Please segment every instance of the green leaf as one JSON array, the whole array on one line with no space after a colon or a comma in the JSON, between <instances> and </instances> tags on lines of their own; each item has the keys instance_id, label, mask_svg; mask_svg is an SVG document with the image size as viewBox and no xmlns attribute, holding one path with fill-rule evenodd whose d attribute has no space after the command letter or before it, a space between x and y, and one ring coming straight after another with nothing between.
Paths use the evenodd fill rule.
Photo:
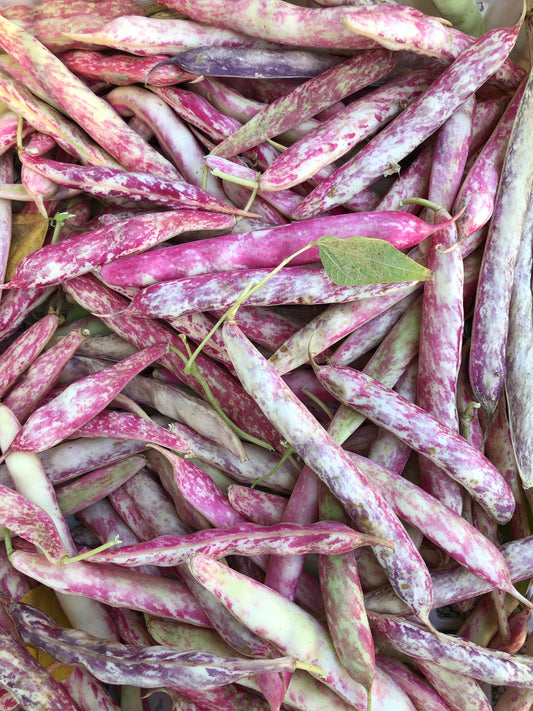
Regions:
<instances>
[{"instance_id":1,"label":"green leaf","mask_svg":"<svg viewBox=\"0 0 533 711\"><path fill-rule=\"evenodd\" d=\"M388 242L380 239L357 236L342 239L331 236L323 236L317 241L319 248L320 259L330 279L340 286L353 286L384 283L395 283L432 280L432 272L416 262L397 249Z\"/></svg>"}]
</instances>

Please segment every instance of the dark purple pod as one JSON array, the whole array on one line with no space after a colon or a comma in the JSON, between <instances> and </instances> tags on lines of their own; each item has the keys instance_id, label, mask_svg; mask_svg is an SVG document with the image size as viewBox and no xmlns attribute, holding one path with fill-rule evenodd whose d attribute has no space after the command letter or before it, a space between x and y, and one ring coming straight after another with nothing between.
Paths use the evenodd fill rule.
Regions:
<instances>
[{"instance_id":1,"label":"dark purple pod","mask_svg":"<svg viewBox=\"0 0 533 711\"><path fill-rule=\"evenodd\" d=\"M165 64L174 64L189 72L204 75L232 77L265 78L288 78L313 77L340 62L340 58L317 52L301 50L288 50L262 49L247 47L234 47L211 46L196 48L184 51L170 60L165 61L155 67L156 68Z\"/></svg>"},{"instance_id":2,"label":"dark purple pod","mask_svg":"<svg viewBox=\"0 0 533 711\"><path fill-rule=\"evenodd\" d=\"M2 630L0 634L0 684L2 688L13 692L23 708L28 709L46 708L50 711L78 711L78 706L73 702L68 693L30 653L13 634ZM13 706L2 703L2 709L13 708ZM5 697L0 697L3 703Z\"/></svg>"},{"instance_id":3,"label":"dark purple pod","mask_svg":"<svg viewBox=\"0 0 533 711\"><path fill-rule=\"evenodd\" d=\"M199 650L181 652L169 647L157 646L137 648L132 646L98 639L79 630L61 628L46 614L28 605L17 604L11 612L20 635L25 643L47 651L56 659L70 664L83 665L98 679L104 683L125 684L150 688L171 685L181 689L206 689L215 688L264 671L291 671L301 665L289 656L272 659L248 659L223 657Z\"/></svg>"}]
</instances>

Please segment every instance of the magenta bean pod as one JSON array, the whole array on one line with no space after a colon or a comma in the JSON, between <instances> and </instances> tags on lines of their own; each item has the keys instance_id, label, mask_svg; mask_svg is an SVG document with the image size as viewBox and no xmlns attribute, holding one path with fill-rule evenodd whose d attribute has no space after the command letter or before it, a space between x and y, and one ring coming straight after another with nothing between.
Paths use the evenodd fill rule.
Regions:
<instances>
[{"instance_id":1,"label":"magenta bean pod","mask_svg":"<svg viewBox=\"0 0 533 711\"><path fill-rule=\"evenodd\" d=\"M454 215L466 208L459 216L456 223L463 253L469 249L467 239L490 220L494 207L494 201L512 127L525 87L525 82L518 89L507 106L504 113L491 135L485 143L465 176L456 196L453 207Z\"/></svg>"},{"instance_id":2,"label":"magenta bean pod","mask_svg":"<svg viewBox=\"0 0 533 711\"><path fill-rule=\"evenodd\" d=\"M195 599L181 582L167 578L157 577L137 571L130 571L114 566L94 566L86 562L75 562L62 566L48 563L44 556L20 550L12 552L11 561L15 568L54 589L72 595L81 595L119 607L125 607L144 611L150 614L172 619L180 619L196 625L210 627L209 622Z\"/></svg>"},{"instance_id":3,"label":"magenta bean pod","mask_svg":"<svg viewBox=\"0 0 533 711\"><path fill-rule=\"evenodd\" d=\"M286 189L303 182L314 175L322 168L333 163L347 153L355 146L377 131L423 92L433 78L433 70L424 69L391 81L349 104L343 111L322 124L313 131L289 147L272 164L260 177L260 189L268 191Z\"/></svg>"},{"instance_id":4,"label":"magenta bean pod","mask_svg":"<svg viewBox=\"0 0 533 711\"><path fill-rule=\"evenodd\" d=\"M243 429L278 448L280 438L274 427L259 413L256 405L235 379L206 357L201 354L196 358L196 363L215 397L232 420ZM183 354L187 355L184 345L176 332L160 323L147 318L122 314L108 317L102 319L110 329L140 349L148 343L170 343ZM75 300L93 313L117 314L125 309L130 302L107 288L96 279L86 275L69 280L64 285L65 290L74 296ZM160 363L169 369L181 381L197 392L201 390L195 377L185 373L183 360L171 352L161 357Z\"/></svg>"},{"instance_id":5,"label":"magenta bean pod","mask_svg":"<svg viewBox=\"0 0 533 711\"><path fill-rule=\"evenodd\" d=\"M77 706L59 682L55 680L39 661L34 658L23 644L14 635L11 631L2 630L0 632L1 645L0 658L2 671L0 675L0 682L4 690L12 691L15 695L17 706L19 702L24 704L28 708L46 707L50 711L79 711ZM5 709L13 708L8 697L4 697L1 702L6 703Z\"/></svg>"},{"instance_id":6,"label":"magenta bean pod","mask_svg":"<svg viewBox=\"0 0 533 711\"><path fill-rule=\"evenodd\" d=\"M227 493L229 502L236 511L252 522L261 525L273 525L281 522L283 512L288 501L285 497L270 492L266 492L246 486L235 484L229 487Z\"/></svg>"},{"instance_id":7,"label":"magenta bean pod","mask_svg":"<svg viewBox=\"0 0 533 711\"><path fill-rule=\"evenodd\" d=\"M252 38L249 34L236 32L234 23L227 29L220 29L213 25L209 26L204 22L194 22L189 19L146 17L135 11L115 18L93 30L80 28L79 32L64 33L67 39L76 40L77 44L111 47L137 56L149 56L161 54L175 55L187 48L213 45L218 46L265 46L265 42Z\"/></svg>"},{"instance_id":8,"label":"magenta bean pod","mask_svg":"<svg viewBox=\"0 0 533 711\"><path fill-rule=\"evenodd\" d=\"M234 156L261 143L266 139L281 133L318 113L321 109L370 84L377 79L387 74L395 64L398 58L385 50L372 50L350 58L302 84L292 91L268 105L240 128L219 144L211 153L226 158Z\"/></svg>"},{"instance_id":9,"label":"magenta bean pod","mask_svg":"<svg viewBox=\"0 0 533 711\"><path fill-rule=\"evenodd\" d=\"M42 451L58 443L74 432L82 425L89 421L94 415L103 410L129 379L166 353L168 347L165 343L145 348L129 358L100 372L86 377L70 385L59 395L33 412L11 444L11 451L28 451L33 452Z\"/></svg>"},{"instance_id":10,"label":"magenta bean pod","mask_svg":"<svg viewBox=\"0 0 533 711\"><path fill-rule=\"evenodd\" d=\"M144 564L167 566L179 565L186 562L190 556L200 552L215 558L221 558L227 555L250 555L271 554L285 556L299 555L303 553L339 554L363 545L385 545L383 539L357 533L343 524L330 521L325 521L314 524L283 523L270 527L258 526L252 523L245 523L222 529L210 529L182 536L163 536L137 545L121 547L113 551L103 552L92 557L91 562L98 563L114 563L128 567Z\"/></svg>"},{"instance_id":11,"label":"magenta bean pod","mask_svg":"<svg viewBox=\"0 0 533 711\"><path fill-rule=\"evenodd\" d=\"M173 319L188 313L218 309L227 309L233 305L246 286L259 283L271 274L269 269L240 270L193 276L154 284L143 288L133 299L127 314L156 318ZM359 299L382 298L391 294L404 293L418 282L410 282L340 287L332 281L323 268L303 267L285 267L268 278L263 285L246 299L249 305L267 306L289 304L351 303Z\"/></svg>"},{"instance_id":12,"label":"magenta bean pod","mask_svg":"<svg viewBox=\"0 0 533 711\"><path fill-rule=\"evenodd\" d=\"M62 148L86 165L103 165L119 167L119 163L114 160L107 152L103 150L82 131L79 126L44 101L35 96L22 84L0 72L0 99L17 114L23 117L27 123L35 129L53 137Z\"/></svg>"},{"instance_id":13,"label":"magenta bean pod","mask_svg":"<svg viewBox=\"0 0 533 711\"><path fill-rule=\"evenodd\" d=\"M417 528L437 545L448 553L465 567L481 577L490 581L496 588L505 590L511 594L515 594L507 565L501 553L493 543L457 513L442 504L423 490L399 475L374 462L352 452L351 457L356 461L366 475L390 497L391 503L397 515Z\"/></svg>"},{"instance_id":14,"label":"magenta bean pod","mask_svg":"<svg viewBox=\"0 0 533 711\"><path fill-rule=\"evenodd\" d=\"M509 307L512 291L513 275L519 247L521 233L526 217L530 190L533 183L533 166L523 160L524 150L532 130L533 72L530 72L514 120L495 199L494 210L487 235L479 279L472 328L469 371L471 383L476 397L490 416L494 411L502 391L506 368L506 347L509 324Z\"/></svg>"},{"instance_id":15,"label":"magenta bean pod","mask_svg":"<svg viewBox=\"0 0 533 711\"><path fill-rule=\"evenodd\" d=\"M184 243L121 259L103 266L100 273L107 283L120 286L145 286L159 282L198 274L238 269L275 267L284 259L325 234L341 238L356 235L372 238L385 239L399 249L415 246L434 232L436 228L413 215L391 210L342 214L308 220L303 223L295 222L285 225L233 234L211 237L192 243ZM319 262L318 246L313 246L290 261L292 266L310 264Z\"/></svg>"},{"instance_id":16,"label":"magenta bean pod","mask_svg":"<svg viewBox=\"0 0 533 711\"><path fill-rule=\"evenodd\" d=\"M204 153L195 138L186 125L164 101L150 91L136 87L122 87L114 89L106 95L106 100L122 115L133 115L147 123L153 131L163 151L174 164L186 181L201 188L204 163ZM213 177L209 175L205 188L210 195L218 198L222 203L226 201L220 182Z\"/></svg>"},{"instance_id":17,"label":"magenta bean pod","mask_svg":"<svg viewBox=\"0 0 533 711\"><path fill-rule=\"evenodd\" d=\"M417 397L417 404L453 430L459 432L459 418L457 408L457 381L461 358L464 324L463 288L464 278L463 257L457 246L457 229L452 225L438 231L432 236L427 265L433 272L434 278L431 284L424 284L419 351L419 363ZM421 468L421 485L449 507L460 513L463 499L461 486L442 475L442 469L429 462ZM444 218L439 213L434 217L437 224ZM442 329L443 321L448 325ZM442 188L436 192L442 194Z\"/></svg>"},{"instance_id":18,"label":"magenta bean pod","mask_svg":"<svg viewBox=\"0 0 533 711\"><path fill-rule=\"evenodd\" d=\"M182 435L175 431L169 431L149 419L145 419L133 413L114 411L104 411L95 415L75 431L74 436L89 437L113 437L117 439L144 441L148 443L155 443L169 448L182 454L191 454L191 449L188 440Z\"/></svg>"},{"instance_id":19,"label":"magenta bean pod","mask_svg":"<svg viewBox=\"0 0 533 711\"><path fill-rule=\"evenodd\" d=\"M286 7L280 0L241 0L228 6L225 0L214 2L194 2L190 0L165 0L165 6L185 14L193 19L219 27L228 27L251 36L284 44L330 48L361 49L375 45L364 38L359 38L342 29L342 8L310 8L295 6ZM268 23L263 20L266 16Z\"/></svg>"},{"instance_id":20,"label":"magenta bean pod","mask_svg":"<svg viewBox=\"0 0 533 711\"><path fill-rule=\"evenodd\" d=\"M59 317L53 314L48 314L40 319L15 339L13 343L4 350L0 357L0 395L4 395L10 387L18 378L39 355L53 335L59 324Z\"/></svg>"},{"instance_id":21,"label":"magenta bean pod","mask_svg":"<svg viewBox=\"0 0 533 711\"><path fill-rule=\"evenodd\" d=\"M533 687L533 661L531 657L515 655L488 649L447 635L435 635L418 625L389 616L372 613L368 615L371 622L379 632L395 649L403 651L416 658L432 662L438 659L441 666L450 671L466 674L476 679L490 684L517 686L528 688Z\"/></svg>"},{"instance_id":22,"label":"magenta bean pod","mask_svg":"<svg viewBox=\"0 0 533 711\"><path fill-rule=\"evenodd\" d=\"M3 404L10 409L20 422L24 421L40 400L55 383L59 377L62 369L74 352L87 337L81 329L75 329L68 334L38 357L27 370L24 379L11 388L9 392L3 399Z\"/></svg>"},{"instance_id":23,"label":"magenta bean pod","mask_svg":"<svg viewBox=\"0 0 533 711\"><path fill-rule=\"evenodd\" d=\"M397 172L399 163L446 121L448 117L500 67L510 52L516 40L519 24L512 28L496 29L486 34L462 52L456 60L434 81L426 91L380 132L353 158L348 161L306 196L294 213L296 219L308 218L344 202L388 171Z\"/></svg>"},{"instance_id":24,"label":"magenta bean pod","mask_svg":"<svg viewBox=\"0 0 533 711\"><path fill-rule=\"evenodd\" d=\"M56 495L59 506L66 517L103 498L136 474L146 463L146 458L134 455L119 462L93 471L70 483L56 489Z\"/></svg>"},{"instance_id":25,"label":"magenta bean pod","mask_svg":"<svg viewBox=\"0 0 533 711\"><path fill-rule=\"evenodd\" d=\"M171 180L176 178L176 172L171 163L137 135L102 98L95 94L79 79L51 52L30 34L5 18L0 17L2 32L0 45L42 85L43 89L100 145L129 170L142 170ZM91 116L99 116L97 121L92 120Z\"/></svg>"},{"instance_id":26,"label":"magenta bean pod","mask_svg":"<svg viewBox=\"0 0 533 711\"><path fill-rule=\"evenodd\" d=\"M91 50L74 49L62 52L61 58L65 65L75 74L88 78L104 80L113 85L120 86L146 82L153 86L165 86L193 79L194 76L172 65L161 65L159 64L169 57L163 54L146 58L132 56L124 53L116 53L109 55L101 51Z\"/></svg>"}]
</instances>

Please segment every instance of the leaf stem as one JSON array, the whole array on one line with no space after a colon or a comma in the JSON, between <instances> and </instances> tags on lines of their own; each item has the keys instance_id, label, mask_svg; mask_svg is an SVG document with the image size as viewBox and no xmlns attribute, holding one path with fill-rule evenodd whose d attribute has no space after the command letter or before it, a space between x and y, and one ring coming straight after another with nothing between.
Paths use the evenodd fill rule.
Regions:
<instances>
[{"instance_id":1,"label":"leaf stem","mask_svg":"<svg viewBox=\"0 0 533 711\"><path fill-rule=\"evenodd\" d=\"M13 544L12 546L11 534L9 529L5 527L3 527L3 531L4 539L6 550L8 557L13 553L14 549Z\"/></svg>"},{"instance_id":2,"label":"leaf stem","mask_svg":"<svg viewBox=\"0 0 533 711\"><path fill-rule=\"evenodd\" d=\"M61 559L61 565L68 565L68 564L85 560L91 557L116 545L118 545L122 542L117 534L115 538L93 549L88 550L81 553L75 556L66 556Z\"/></svg>"},{"instance_id":3,"label":"leaf stem","mask_svg":"<svg viewBox=\"0 0 533 711\"><path fill-rule=\"evenodd\" d=\"M223 410L211 391L208 384L194 362L188 372L198 380L204 391L206 399L213 408L235 433L244 440L248 441L268 450L274 450L271 445L247 433L237 426L227 415ZM180 334L188 353L189 360L172 344L169 346L172 351L178 354L187 365L191 362L191 354L189 346L184 335Z\"/></svg>"},{"instance_id":4,"label":"leaf stem","mask_svg":"<svg viewBox=\"0 0 533 711\"><path fill-rule=\"evenodd\" d=\"M405 198L399 201L400 206L411 204L419 205L426 208L434 210L436 213L444 209L443 206L438 204L434 202L423 198L417 197L412 197L410 198Z\"/></svg>"},{"instance_id":5,"label":"leaf stem","mask_svg":"<svg viewBox=\"0 0 533 711\"><path fill-rule=\"evenodd\" d=\"M256 179L252 180L244 178L240 178L236 176L224 172L217 168L211 170L212 175L236 184L253 189L258 186L258 180Z\"/></svg>"},{"instance_id":6,"label":"leaf stem","mask_svg":"<svg viewBox=\"0 0 533 711\"><path fill-rule=\"evenodd\" d=\"M289 446L285 450L279 462L265 475L253 481L251 485L252 489L267 479L280 469L283 464L294 454L296 450Z\"/></svg>"},{"instance_id":7,"label":"leaf stem","mask_svg":"<svg viewBox=\"0 0 533 711\"><path fill-rule=\"evenodd\" d=\"M206 343L224 322L227 318L234 319L236 311L242 303L259 288L265 284L268 279L280 270L295 257L318 243L318 240L310 243L296 252L287 257L261 280L257 282L252 281L246 285L237 298L234 304L220 318L202 341L197 347L190 357L185 368L185 373L191 373L192 366L197 356L201 351Z\"/></svg>"}]
</instances>

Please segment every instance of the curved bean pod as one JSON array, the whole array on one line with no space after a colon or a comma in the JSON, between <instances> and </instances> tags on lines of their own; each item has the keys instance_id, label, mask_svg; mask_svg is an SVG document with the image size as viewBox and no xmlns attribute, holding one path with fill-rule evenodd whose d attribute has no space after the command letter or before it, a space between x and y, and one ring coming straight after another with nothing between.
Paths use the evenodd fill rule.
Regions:
<instances>
[{"instance_id":1,"label":"curved bean pod","mask_svg":"<svg viewBox=\"0 0 533 711\"><path fill-rule=\"evenodd\" d=\"M0 357L0 396L3 396L15 381L39 355L52 337L59 324L59 317L53 314L48 314L40 319L16 338L14 342L4 350Z\"/></svg>"},{"instance_id":2,"label":"curved bean pod","mask_svg":"<svg viewBox=\"0 0 533 711\"><path fill-rule=\"evenodd\" d=\"M525 87L524 83L516 91L491 135L485 143L465 176L454 200L453 213L457 214L463 211L458 217L456 221L459 239L462 242L487 223L492 215L494 205L494 201L512 127ZM467 244L463 244L462 251L467 248Z\"/></svg>"},{"instance_id":3,"label":"curved bean pod","mask_svg":"<svg viewBox=\"0 0 533 711\"><path fill-rule=\"evenodd\" d=\"M92 674L105 683L120 683L155 688L169 684L184 688L215 688L261 671L279 671L292 670L301 665L293 659L286 657L263 660L221 657L198 650L181 652L161 646L143 647L138 649L115 642L104 642L82 632L59 627L47 614L19 602L11 612L19 633L26 643L49 652L56 658L67 663L81 664L90 670Z\"/></svg>"},{"instance_id":4,"label":"curved bean pod","mask_svg":"<svg viewBox=\"0 0 533 711\"><path fill-rule=\"evenodd\" d=\"M397 593L424 621L431 602L431 588L428 584L428 573L422 560L384 498L378 494L342 449L327 433L294 395L276 372L242 334L234 323L225 323L223 333L229 353L239 377L245 388L257 401L263 411L300 455L332 491L363 531L381 536L392 542L395 547L394 555L376 546L375 551L380 562L386 570Z\"/></svg>"},{"instance_id":5,"label":"curved bean pod","mask_svg":"<svg viewBox=\"0 0 533 711\"><path fill-rule=\"evenodd\" d=\"M187 182L178 174L171 180L145 172L132 170L126 171L118 168L99 166L94 167L63 163L49 159L31 157L26 153L21 157L25 165L31 167L42 175L66 187L73 187L108 201L120 203L120 199L126 199L131 203L154 204L176 209L182 208L201 209L244 216L250 214L236 208L212 195L198 186Z\"/></svg>"},{"instance_id":6,"label":"curved bean pod","mask_svg":"<svg viewBox=\"0 0 533 711\"><path fill-rule=\"evenodd\" d=\"M61 441L74 432L104 408L120 391L128 380L166 353L168 347L165 343L145 348L134 355L104 370L81 379L69 386L59 395L33 412L11 443L10 452L22 451L35 452L45 450Z\"/></svg>"},{"instance_id":7,"label":"curved bean pod","mask_svg":"<svg viewBox=\"0 0 533 711\"><path fill-rule=\"evenodd\" d=\"M238 129L220 143L212 150L212 154L225 158L229 158L261 143L266 139L280 134L317 114L321 110L387 74L397 62L397 57L386 50L370 50L350 58L312 79L308 80L286 95L269 104Z\"/></svg>"},{"instance_id":8,"label":"curved bean pod","mask_svg":"<svg viewBox=\"0 0 533 711\"><path fill-rule=\"evenodd\" d=\"M103 99L94 93L79 79L49 50L30 34L12 22L0 16L0 46L35 78L47 93L100 145L129 170L139 170L172 180L176 178L176 171L170 162L136 134Z\"/></svg>"},{"instance_id":9,"label":"curved bean pod","mask_svg":"<svg viewBox=\"0 0 533 711\"><path fill-rule=\"evenodd\" d=\"M178 54L171 62L190 72L201 75L259 78L288 78L313 77L341 61L341 59L308 50L290 50L249 48L245 47L228 49L220 46L214 46L207 48L203 47L187 50Z\"/></svg>"},{"instance_id":10,"label":"curved bean pod","mask_svg":"<svg viewBox=\"0 0 533 711\"><path fill-rule=\"evenodd\" d=\"M332 304L305 325L282 345L269 359L278 373L284 374L307 362L309 358L309 345L312 338L313 352L319 354L344 337L377 316L383 313L403 299L410 296L420 288L417 283L402 290L398 290L392 293L372 298L337 304Z\"/></svg>"},{"instance_id":11,"label":"curved bean pod","mask_svg":"<svg viewBox=\"0 0 533 711\"><path fill-rule=\"evenodd\" d=\"M186 438L175 430L170 431L149 419L145 419L133 413L117 411L104 411L94 415L91 419L76 430L73 436L90 437L106 437L111 436L118 440L122 439L142 441L158 444L169 448L182 454L191 454L190 444Z\"/></svg>"},{"instance_id":12,"label":"curved bean pod","mask_svg":"<svg viewBox=\"0 0 533 711\"><path fill-rule=\"evenodd\" d=\"M295 222L280 226L207 238L193 243L185 243L162 248L158 250L121 259L119 262L111 262L101 268L100 273L107 283L119 286L146 286L160 282L198 274L241 269L275 267L284 259L322 236L327 235L343 238L353 235L372 238L385 239L399 249L415 246L435 231L436 227L410 214L391 210L341 214L307 220L303 223ZM313 246L291 260L291 266L320 262L318 246Z\"/></svg>"},{"instance_id":13,"label":"curved bean pod","mask_svg":"<svg viewBox=\"0 0 533 711\"><path fill-rule=\"evenodd\" d=\"M143 457L134 455L115 464L96 469L75 481L56 489L56 495L58 504L64 515L68 516L102 499L125 482L143 468L147 460Z\"/></svg>"},{"instance_id":14,"label":"curved bean pod","mask_svg":"<svg viewBox=\"0 0 533 711\"><path fill-rule=\"evenodd\" d=\"M520 24L512 28L497 29L487 33L462 52L459 56L431 85L426 91L380 132L353 158L348 161L306 196L293 213L294 219L308 218L342 203L373 182L377 178L391 170L397 171L398 164L437 129L443 124L445 120L501 66L509 54L516 40Z\"/></svg>"},{"instance_id":15,"label":"curved bean pod","mask_svg":"<svg viewBox=\"0 0 533 711\"><path fill-rule=\"evenodd\" d=\"M0 508L0 525L4 526L17 535L38 547L50 561L57 562L67 555L68 551L60 536L53 520L42 508L27 500L24 496L5 486L0 486L1 499Z\"/></svg>"},{"instance_id":16,"label":"curved bean pod","mask_svg":"<svg viewBox=\"0 0 533 711\"><path fill-rule=\"evenodd\" d=\"M533 70L531 70L514 120L495 199L494 210L487 235L480 273L472 326L469 372L472 387L477 399L488 413L492 415L502 392L506 369L506 348L509 323L509 307L512 291L513 275L533 180L533 162L523 160L533 128Z\"/></svg>"},{"instance_id":17,"label":"curved bean pod","mask_svg":"<svg viewBox=\"0 0 533 711\"><path fill-rule=\"evenodd\" d=\"M118 314L126 309L130 302L109 289L93 277L86 275L71 279L63 285L66 291L88 310L93 313L117 314L102 319L110 329L138 348L142 348L148 343L170 343L184 355L189 356L182 341L176 332L162 324L148 318ZM259 413L256 405L234 378L208 358L200 353L196 363L215 397L234 422L243 429L278 447L280 438L274 427ZM161 364L168 368L179 380L198 392L199 386L196 378L184 372L184 363L180 357L172 353L167 353L160 360Z\"/></svg>"},{"instance_id":18,"label":"curved bean pod","mask_svg":"<svg viewBox=\"0 0 533 711\"><path fill-rule=\"evenodd\" d=\"M188 48L207 46L265 46L264 42L250 37L248 33L235 32L235 24L231 23L229 29L217 28L215 23L195 22L190 19L145 17L140 12L124 14L111 20L98 28L64 33L64 37L69 40L75 40L77 44L92 45L115 48L139 56L151 56L161 54L174 55Z\"/></svg>"},{"instance_id":19,"label":"curved bean pod","mask_svg":"<svg viewBox=\"0 0 533 711\"><path fill-rule=\"evenodd\" d=\"M147 123L154 132L163 151L174 164L186 181L201 188L204 168L204 154L198 142L187 126L161 98L146 89L130 86L116 88L106 94L106 101L122 115L133 115ZM211 175L207 178L207 183L203 188L208 194L222 202L227 202L220 182Z\"/></svg>"},{"instance_id":20,"label":"curved bean pod","mask_svg":"<svg viewBox=\"0 0 533 711\"><path fill-rule=\"evenodd\" d=\"M451 429L423 410L364 373L343 366L320 366L317 370L318 376L323 385L344 403L360 411L373 421L391 431L398 437L446 471L457 481L499 522L505 523L512 517L515 504L511 491L499 471L476 449Z\"/></svg>"},{"instance_id":21,"label":"curved bean pod","mask_svg":"<svg viewBox=\"0 0 533 711\"><path fill-rule=\"evenodd\" d=\"M46 708L50 711L78 711L78 707L71 698L60 682L56 681L40 662L35 659L24 645L10 632L2 630L0 634L0 659L1 663L0 682L3 688L12 691L15 695L17 707L20 702L28 708ZM10 700L4 697L2 701L8 704ZM7 704L6 708L16 708Z\"/></svg>"},{"instance_id":22,"label":"curved bean pod","mask_svg":"<svg viewBox=\"0 0 533 711\"><path fill-rule=\"evenodd\" d=\"M472 598L493 590L493 586L461 566L457 566L448 570L435 571L432 575L434 594L434 604L435 608L441 607ZM528 537L511 542L502 546L501 551L506 561L513 583L533 576L533 536ZM365 594L365 603L367 610L390 614L405 615L408 610L407 606L398 599L391 589L384 588Z\"/></svg>"},{"instance_id":23,"label":"curved bean pod","mask_svg":"<svg viewBox=\"0 0 533 711\"><path fill-rule=\"evenodd\" d=\"M48 562L43 555L16 549L12 554L10 559L14 567L55 590L72 595L82 595L114 606L135 609L166 618L183 620L192 624L207 627L211 626L199 604L183 583L168 578L158 577L137 571L131 571L115 566L94 566L86 562L75 562L62 566Z\"/></svg>"},{"instance_id":24,"label":"curved bean pod","mask_svg":"<svg viewBox=\"0 0 533 711\"><path fill-rule=\"evenodd\" d=\"M439 665L450 671L466 674L480 681L496 685L518 686L525 688L533 688L533 658L523 655L513 655L488 649L465 641L457 637L439 634L435 635L418 625L390 616L369 613L370 622L379 632L396 650L404 652L413 657L432 662L438 658Z\"/></svg>"},{"instance_id":25,"label":"curved bean pod","mask_svg":"<svg viewBox=\"0 0 533 711\"><path fill-rule=\"evenodd\" d=\"M361 49L375 45L364 38L358 38L343 29L341 22L343 12L338 8L310 8L295 6L288 7L280 0L239 0L228 5L225 0L219 0L212 2L189 0L165 0L164 5L185 14L193 19L219 27L230 27L251 36L273 41L282 44L330 48Z\"/></svg>"},{"instance_id":26,"label":"curved bean pod","mask_svg":"<svg viewBox=\"0 0 533 711\"><path fill-rule=\"evenodd\" d=\"M190 556L200 552L213 558L222 558L228 555L257 555L261 554L288 555L299 555L303 553L340 554L364 545L386 545L385 540L358 533L343 524L331 521L322 521L315 524L282 523L270 527L258 526L252 523L245 523L221 529L210 529L182 536L164 536L136 545L124 546L113 551L106 551L92 556L91 563L114 563L129 567L145 564L152 564L166 567L186 563Z\"/></svg>"},{"instance_id":27,"label":"curved bean pod","mask_svg":"<svg viewBox=\"0 0 533 711\"><path fill-rule=\"evenodd\" d=\"M121 86L139 83L146 83L152 86L166 86L193 79L195 77L187 72L181 70L175 66L162 64L168 57L162 54L146 58L133 56L121 53L105 54L101 51L78 49L61 52L61 59L74 74L88 78L103 80L113 85Z\"/></svg>"},{"instance_id":28,"label":"curved bean pod","mask_svg":"<svg viewBox=\"0 0 533 711\"><path fill-rule=\"evenodd\" d=\"M434 69L423 69L392 80L351 103L339 113L287 148L260 176L259 184L261 190L270 191L290 188L307 180L324 167L330 165L347 153L355 146L374 133L395 116L423 92L434 77Z\"/></svg>"},{"instance_id":29,"label":"curved bean pod","mask_svg":"<svg viewBox=\"0 0 533 711\"><path fill-rule=\"evenodd\" d=\"M141 289L133 299L128 309L127 314L156 318L173 319L188 313L218 309L227 309L233 305L245 287L259 282L271 274L269 269L247 269L188 277L155 284ZM404 292L418 282L412 282L345 287L336 285L328 276L323 268L303 267L285 267L274 274L256 291L247 298L247 304L269 306L283 304L316 304L346 302Z\"/></svg>"},{"instance_id":30,"label":"curved bean pod","mask_svg":"<svg viewBox=\"0 0 533 711\"><path fill-rule=\"evenodd\" d=\"M490 581L495 588L504 590L515 595L506 561L496 546L465 519L447 507L438 500L405 478L368 459L354 453L349 454L357 463L365 474L387 494L397 515L417 528L428 538L468 569L480 577Z\"/></svg>"},{"instance_id":31,"label":"curved bean pod","mask_svg":"<svg viewBox=\"0 0 533 711\"><path fill-rule=\"evenodd\" d=\"M26 372L24 379L15 385L3 399L3 404L10 409L20 422L23 422L50 388L54 385L66 363L81 343L85 340L86 336L81 329L75 329L65 336L35 360Z\"/></svg>"}]
</instances>

